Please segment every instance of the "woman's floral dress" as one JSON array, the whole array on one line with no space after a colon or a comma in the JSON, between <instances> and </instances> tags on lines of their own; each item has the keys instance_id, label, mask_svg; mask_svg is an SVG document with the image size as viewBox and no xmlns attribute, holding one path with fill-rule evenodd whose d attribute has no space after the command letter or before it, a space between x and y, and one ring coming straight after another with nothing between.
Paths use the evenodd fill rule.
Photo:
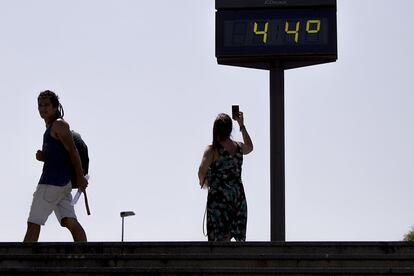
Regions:
<instances>
[{"instance_id":1,"label":"woman's floral dress","mask_svg":"<svg viewBox=\"0 0 414 276\"><path fill-rule=\"evenodd\" d=\"M233 238L237 241L245 241L246 237L247 213L247 203L241 178L243 158L241 146L237 142L237 148L236 152L232 157L220 144L218 150L219 156L217 160L213 162L210 168L208 197L207 202L207 232L209 241L221 241L229 238Z\"/></svg>"}]
</instances>

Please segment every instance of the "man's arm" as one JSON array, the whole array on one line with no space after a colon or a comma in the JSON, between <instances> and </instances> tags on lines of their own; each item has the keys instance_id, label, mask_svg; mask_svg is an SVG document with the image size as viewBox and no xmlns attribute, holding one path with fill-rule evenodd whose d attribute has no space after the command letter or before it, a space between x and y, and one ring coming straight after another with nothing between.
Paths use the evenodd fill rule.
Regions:
<instances>
[{"instance_id":1,"label":"man's arm","mask_svg":"<svg viewBox=\"0 0 414 276\"><path fill-rule=\"evenodd\" d=\"M43 151L39 150L36 152L36 159L39 161L44 162L45 160L44 156Z\"/></svg>"},{"instance_id":2,"label":"man's arm","mask_svg":"<svg viewBox=\"0 0 414 276\"><path fill-rule=\"evenodd\" d=\"M58 120L54 122L52 129L52 136L54 136L61 141L63 145L68 152L72 165L74 169L78 186L84 192L88 184L83 174L80 157L75 145L70 129L69 124L62 120Z\"/></svg>"}]
</instances>

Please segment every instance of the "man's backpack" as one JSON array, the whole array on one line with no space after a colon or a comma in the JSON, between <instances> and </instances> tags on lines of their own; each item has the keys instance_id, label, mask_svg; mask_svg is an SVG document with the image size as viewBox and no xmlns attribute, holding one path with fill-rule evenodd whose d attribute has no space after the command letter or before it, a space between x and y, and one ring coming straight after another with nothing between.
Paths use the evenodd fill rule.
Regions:
<instances>
[{"instance_id":1,"label":"man's backpack","mask_svg":"<svg viewBox=\"0 0 414 276\"><path fill-rule=\"evenodd\" d=\"M82 138L80 134L72 130L72 134L74 142L80 157L82 169L83 171L83 175L87 175L88 173L89 167L89 163L88 148L86 144ZM71 181L72 183L72 188L78 188L78 186L76 182L76 177L73 173Z\"/></svg>"}]
</instances>

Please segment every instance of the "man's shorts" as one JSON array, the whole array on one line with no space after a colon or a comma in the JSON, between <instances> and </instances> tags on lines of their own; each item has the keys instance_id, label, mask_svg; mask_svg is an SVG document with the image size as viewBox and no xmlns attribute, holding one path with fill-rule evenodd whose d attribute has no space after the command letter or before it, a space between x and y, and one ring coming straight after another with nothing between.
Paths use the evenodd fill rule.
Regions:
<instances>
[{"instance_id":1,"label":"man's shorts","mask_svg":"<svg viewBox=\"0 0 414 276\"><path fill-rule=\"evenodd\" d=\"M71 205L72 197L71 192L72 188L71 181L67 185L63 186L58 186L42 184L38 185L36 190L33 195L33 199L29 215L28 222L40 225L44 225L48 218L50 214L54 211L55 214L60 224L62 224L62 218L77 218L74 210L74 206Z\"/></svg>"}]
</instances>

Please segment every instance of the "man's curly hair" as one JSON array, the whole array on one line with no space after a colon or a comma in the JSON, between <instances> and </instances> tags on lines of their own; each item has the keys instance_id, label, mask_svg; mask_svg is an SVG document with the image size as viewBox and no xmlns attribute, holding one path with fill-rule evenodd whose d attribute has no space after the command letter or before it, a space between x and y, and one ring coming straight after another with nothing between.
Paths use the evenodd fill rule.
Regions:
<instances>
[{"instance_id":1,"label":"man's curly hair","mask_svg":"<svg viewBox=\"0 0 414 276\"><path fill-rule=\"evenodd\" d=\"M49 98L53 107L58 107L57 112L57 118L63 118L64 114L64 112L63 107L59 101L59 99L58 95L54 92L49 90L44 90L46 91L41 92L38 97L38 101L41 98Z\"/></svg>"}]
</instances>

